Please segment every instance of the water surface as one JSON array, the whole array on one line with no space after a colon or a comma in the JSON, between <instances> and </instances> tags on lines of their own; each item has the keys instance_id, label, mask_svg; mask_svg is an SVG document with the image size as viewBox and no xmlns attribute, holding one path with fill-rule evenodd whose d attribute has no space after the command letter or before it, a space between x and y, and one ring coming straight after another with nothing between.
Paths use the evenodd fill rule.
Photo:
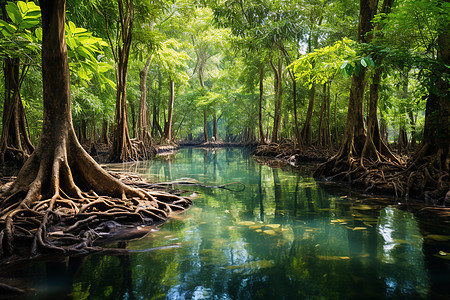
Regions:
<instances>
[{"instance_id":1,"label":"water surface","mask_svg":"<svg viewBox=\"0 0 450 300\"><path fill-rule=\"evenodd\" d=\"M28 297L39 299L57 298L90 299L401 299L444 298L450 296L450 262L443 254L450 252L449 235L432 233L410 213L391 206L371 205L369 199L350 196L347 192L318 185L311 176L310 167L293 172L258 164L245 149L206 150L187 148L174 155L147 162L111 166L112 169L138 173L153 181L169 181L186 177L195 179L204 185L217 186L232 182L242 182L246 188L241 192L212 188L191 187L186 189L197 191L198 195L191 209L177 216L142 239L113 245L136 250L155 248L157 249L117 256L94 255L83 258L74 258L64 262L36 262L17 272L24 276L34 290Z\"/></svg>"}]
</instances>

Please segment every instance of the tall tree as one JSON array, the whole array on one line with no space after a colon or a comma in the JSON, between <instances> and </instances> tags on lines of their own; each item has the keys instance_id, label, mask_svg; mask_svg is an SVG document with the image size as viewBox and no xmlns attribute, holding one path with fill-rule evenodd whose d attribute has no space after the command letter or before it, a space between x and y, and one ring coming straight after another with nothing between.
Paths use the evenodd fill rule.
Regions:
<instances>
[{"instance_id":1,"label":"tall tree","mask_svg":"<svg viewBox=\"0 0 450 300\"><path fill-rule=\"evenodd\" d=\"M367 134L361 155L363 157L367 157L376 161L380 161L384 158L400 163L398 159L390 150L382 138L380 133L378 115L378 92L383 69L382 66L377 66L374 71L371 79L369 95L369 111L367 121ZM390 13L394 0L384 0L381 9L380 13L383 19ZM382 29L382 23L378 22L374 31L375 34Z\"/></svg>"},{"instance_id":2,"label":"tall tree","mask_svg":"<svg viewBox=\"0 0 450 300\"><path fill-rule=\"evenodd\" d=\"M424 195L426 200L440 201L442 203L450 198L450 86L450 32L448 28L450 17L448 10L450 7L450 1L443 0L436 3L425 3L425 5L436 5L431 8L435 13L437 33L436 40L436 57L435 61L432 65L430 77L430 83L426 105L425 125L422 142L408 164L408 178L407 195Z\"/></svg>"},{"instance_id":3,"label":"tall tree","mask_svg":"<svg viewBox=\"0 0 450 300\"><path fill-rule=\"evenodd\" d=\"M15 250L15 238L25 235L31 244L31 254L35 254L43 249L57 251L65 253L89 251L96 234L81 236L79 224L89 222L93 229L93 233L100 228L102 223L120 216L134 222L148 222L165 219L172 210L181 208L182 202L170 208L171 204L163 204L148 191L126 185L102 169L86 152L79 143L75 134L72 122L68 59L64 28L65 14L65 0L40 0L42 16L43 37L42 46L42 75L44 102L43 123L41 137L35 150L22 168L13 184L0 198L0 257L11 255ZM129 196L149 203L136 205L126 200ZM106 201L97 194L114 197ZM59 238L52 237L52 231L58 231ZM65 240L67 236L71 236L69 246ZM113 207L115 212L106 212ZM185 199L176 198L186 204ZM91 190L90 194L81 190Z\"/></svg>"},{"instance_id":4,"label":"tall tree","mask_svg":"<svg viewBox=\"0 0 450 300\"><path fill-rule=\"evenodd\" d=\"M173 113L175 94L175 83L174 79L170 78L169 77L169 82L170 90L168 102L168 108L167 121L165 125L164 132L164 137L161 139L163 140L167 143L172 143L173 133L172 122L173 124Z\"/></svg>"},{"instance_id":5,"label":"tall tree","mask_svg":"<svg viewBox=\"0 0 450 300\"><path fill-rule=\"evenodd\" d=\"M39 7L32 2L27 3L20 1L19 5L12 2L1 1L0 7L4 23L0 30L0 37L2 41L0 48L4 59L3 68L5 95L3 107L2 128L2 132L0 142L0 164L9 161L23 164L32 152L34 148L30 140L29 136L27 120L23 104L20 90L31 61L37 56L38 44L37 37L31 34L30 28L35 30L39 22L40 14Z\"/></svg>"},{"instance_id":6,"label":"tall tree","mask_svg":"<svg viewBox=\"0 0 450 300\"><path fill-rule=\"evenodd\" d=\"M145 65L142 70L139 71L140 83L140 96L139 105L138 122L137 126L138 134L137 136L140 141L143 142L145 148L152 147L152 138L150 130L150 122L148 110L147 105L147 79L149 70L153 55L147 58Z\"/></svg>"},{"instance_id":7,"label":"tall tree","mask_svg":"<svg viewBox=\"0 0 450 300\"><path fill-rule=\"evenodd\" d=\"M118 18L117 38L114 42L111 37L111 32L109 32L112 23L116 22L116 19L112 22L108 18L107 12L102 12L105 19L105 25L107 28L108 36L116 66L116 82L117 86L116 95L116 104L113 135L113 141L110 156L110 161L126 161L136 159L139 157L136 149L132 144L130 137L128 126L126 89L127 81L129 55L132 41L132 37L134 17L134 4L132 0L119 0L117 4Z\"/></svg>"},{"instance_id":8,"label":"tall tree","mask_svg":"<svg viewBox=\"0 0 450 300\"><path fill-rule=\"evenodd\" d=\"M355 67L352 77L348 107L347 120L343 138L338 154L322 165L316 171L314 176L327 176L332 175L339 179L343 177L351 176L351 171L359 168L364 174L363 158L364 146L366 142L366 132L363 114L364 91L366 83L365 78L366 70L361 66L368 63L364 62L358 62ZM371 40L372 20L377 12L378 0L360 0L360 14L358 30L358 43L369 43ZM366 158L371 158L368 154ZM360 158L359 161L354 158Z\"/></svg>"}]
</instances>

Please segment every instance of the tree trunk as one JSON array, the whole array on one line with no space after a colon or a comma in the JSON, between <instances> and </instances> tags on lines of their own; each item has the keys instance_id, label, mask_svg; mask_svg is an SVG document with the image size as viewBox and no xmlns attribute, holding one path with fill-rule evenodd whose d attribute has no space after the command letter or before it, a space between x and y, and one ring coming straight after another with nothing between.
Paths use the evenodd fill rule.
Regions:
<instances>
[{"instance_id":1,"label":"tree trunk","mask_svg":"<svg viewBox=\"0 0 450 300\"><path fill-rule=\"evenodd\" d=\"M81 144L84 145L85 145L88 139L87 138L87 120L83 118L81 121L80 127L79 134L78 138Z\"/></svg>"},{"instance_id":2,"label":"tree trunk","mask_svg":"<svg viewBox=\"0 0 450 300\"><path fill-rule=\"evenodd\" d=\"M167 143L172 143L172 125L173 115L174 95L175 91L174 80L170 78L169 82L170 86L170 93L168 101L168 118L164 131L164 136L163 140Z\"/></svg>"},{"instance_id":3,"label":"tree trunk","mask_svg":"<svg viewBox=\"0 0 450 300\"><path fill-rule=\"evenodd\" d=\"M266 142L264 133L262 115L262 110L264 91L263 83L264 79L264 64L261 64L259 78L259 137L260 143L264 144Z\"/></svg>"},{"instance_id":4,"label":"tree trunk","mask_svg":"<svg viewBox=\"0 0 450 300\"><path fill-rule=\"evenodd\" d=\"M19 164L23 164L32 152L34 148L29 138L29 131L27 120L20 93L21 86L29 66L24 65L20 72L20 58L5 57L3 67L4 87L5 95L3 107L2 130L2 134L0 140L0 164L7 162L14 162ZM1 5L2 19L6 22L10 21L6 9L6 1L2 1Z\"/></svg>"},{"instance_id":5,"label":"tree trunk","mask_svg":"<svg viewBox=\"0 0 450 300\"><path fill-rule=\"evenodd\" d=\"M330 114L331 98L331 94L330 90L331 86L331 82L328 83L327 96L327 112L326 125L326 144L330 147L332 147L331 131L330 118Z\"/></svg>"},{"instance_id":6,"label":"tree trunk","mask_svg":"<svg viewBox=\"0 0 450 300\"><path fill-rule=\"evenodd\" d=\"M315 92L315 83L313 83L311 88L309 92L309 102L305 122L302 128L301 132L301 136L302 144L306 145L310 145L312 140L312 134L311 123L314 106Z\"/></svg>"},{"instance_id":7,"label":"tree trunk","mask_svg":"<svg viewBox=\"0 0 450 300\"><path fill-rule=\"evenodd\" d=\"M297 145L297 148L300 148L302 144L300 130L299 132L299 127L297 109L297 84L295 79L296 78L292 76L292 83L293 85L292 90L293 88L292 94L293 100L294 120L294 132Z\"/></svg>"},{"instance_id":8,"label":"tree trunk","mask_svg":"<svg viewBox=\"0 0 450 300\"><path fill-rule=\"evenodd\" d=\"M4 64L5 98L3 106L2 131L0 142L0 163L11 161L21 164L23 164L28 157L33 152L34 148L29 138L27 119L25 113L20 94L20 88L27 70L25 65L20 73L19 66L20 60L17 58L6 58Z\"/></svg>"},{"instance_id":9,"label":"tree trunk","mask_svg":"<svg viewBox=\"0 0 450 300\"><path fill-rule=\"evenodd\" d=\"M148 111L146 103L147 95L147 81L148 71L152 60L152 56L148 57L145 65L143 69L139 72L140 78L140 100L139 104L138 125L138 139L143 143L145 148L149 148L152 147L152 142L149 127L150 122L149 121Z\"/></svg>"},{"instance_id":10,"label":"tree trunk","mask_svg":"<svg viewBox=\"0 0 450 300\"><path fill-rule=\"evenodd\" d=\"M437 59L440 63L434 73L440 76L434 76L433 88L429 88L429 93L426 104L425 123L423 138L422 142L411 159L408 163L408 169L409 173L408 178L407 195L416 196L424 196L425 200L441 204L448 204L450 192L449 174L450 172L450 103L449 98L450 84L448 79L450 75L448 67L450 64L450 32L447 30L441 30L437 39L438 46ZM449 24L440 24L445 27Z\"/></svg>"},{"instance_id":11,"label":"tree trunk","mask_svg":"<svg viewBox=\"0 0 450 300\"><path fill-rule=\"evenodd\" d=\"M281 56L278 60L276 67L271 59L271 65L274 72L275 82L275 104L274 121L272 135L272 142L277 144L279 137L279 133L281 121L282 94L282 61Z\"/></svg>"},{"instance_id":12,"label":"tree trunk","mask_svg":"<svg viewBox=\"0 0 450 300\"><path fill-rule=\"evenodd\" d=\"M214 141L217 141L217 118L215 112L213 115L213 136L212 136L214 139Z\"/></svg>"},{"instance_id":13,"label":"tree trunk","mask_svg":"<svg viewBox=\"0 0 450 300\"><path fill-rule=\"evenodd\" d=\"M316 177L335 175L342 178L350 175L345 172L357 168L355 157L361 157L366 140L366 135L363 114L363 106L365 82L365 70L360 68L359 73L353 72L348 106L347 121L343 136L343 140L339 152L327 162L321 165L316 171L314 175ZM372 20L377 11L378 0L360 0L360 11L358 33L358 43L367 43L371 40Z\"/></svg>"},{"instance_id":14,"label":"tree trunk","mask_svg":"<svg viewBox=\"0 0 450 300\"><path fill-rule=\"evenodd\" d=\"M154 103L153 106L153 123L152 127L154 132L152 132L152 135L156 135L156 131L158 131L161 138L162 136L163 138L163 132L158 120L159 118L159 110L156 103Z\"/></svg>"},{"instance_id":15,"label":"tree trunk","mask_svg":"<svg viewBox=\"0 0 450 300\"><path fill-rule=\"evenodd\" d=\"M131 0L119 0L118 5L119 9L120 33L117 49L117 67L116 71L117 75L117 89L116 100L115 123L115 127L113 139L112 150L110 156L110 160L116 162L134 160L138 158L137 150L133 148L130 137L128 128L127 111L126 86L127 81L128 63L130 48L131 47L133 23L134 11L134 6ZM125 8L123 2L125 1Z\"/></svg>"},{"instance_id":16,"label":"tree trunk","mask_svg":"<svg viewBox=\"0 0 450 300\"><path fill-rule=\"evenodd\" d=\"M92 243L100 236L98 226L103 228L112 221L145 223L142 209L128 201L126 197L133 197L133 201L147 201L150 207L159 207L158 200L149 192L125 185L102 169L86 152L78 142L72 123L68 59L65 38L65 0L40 0L43 32L42 51L43 109L43 125L40 140L35 150L26 162L12 185L0 198L0 258L15 253L15 238L21 238L22 248L24 241L29 241L31 248L29 255L35 255L42 249L68 254L83 253L95 250ZM145 208L155 220L165 220L168 214L162 210L149 208L152 212ZM82 226L78 226L89 222L89 228ZM82 193L81 188L91 192ZM110 195L117 198L104 198Z\"/></svg>"},{"instance_id":17,"label":"tree trunk","mask_svg":"<svg viewBox=\"0 0 450 300\"><path fill-rule=\"evenodd\" d=\"M204 142L208 142L208 138L207 121L207 114L206 109L203 109L203 114L204 120L203 125L204 123L203 138Z\"/></svg>"},{"instance_id":18,"label":"tree trunk","mask_svg":"<svg viewBox=\"0 0 450 300\"><path fill-rule=\"evenodd\" d=\"M318 136L318 145L323 146L324 129L323 127L325 115L326 107L326 95L327 87L326 89L327 84L325 83L323 84L322 101L320 109L319 117Z\"/></svg>"},{"instance_id":19,"label":"tree trunk","mask_svg":"<svg viewBox=\"0 0 450 300\"><path fill-rule=\"evenodd\" d=\"M323 84L323 94L322 103L320 111L319 127L318 144L323 147L331 147L331 141L329 121L330 103L330 82L328 82Z\"/></svg>"},{"instance_id":20,"label":"tree trunk","mask_svg":"<svg viewBox=\"0 0 450 300\"><path fill-rule=\"evenodd\" d=\"M137 138L136 128L137 124L136 119L136 112L135 105L133 100L128 100L128 102L130 106L131 117L131 121L132 129L130 134L130 138Z\"/></svg>"},{"instance_id":21,"label":"tree trunk","mask_svg":"<svg viewBox=\"0 0 450 300\"><path fill-rule=\"evenodd\" d=\"M388 138L387 123L381 111L380 112L380 136L383 142L387 145L388 145Z\"/></svg>"},{"instance_id":22,"label":"tree trunk","mask_svg":"<svg viewBox=\"0 0 450 300\"><path fill-rule=\"evenodd\" d=\"M379 86L381 78L382 70L380 67L373 72L370 88L369 109L368 118L367 135L362 155L364 158L374 160L372 161L390 160L395 162L400 163L396 156L391 152L387 145L384 141L380 132L378 121L378 117L377 110L378 110Z\"/></svg>"},{"instance_id":23,"label":"tree trunk","mask_svg":"<svg viewBox=\"0 0 450 300\"><path fill-rule=\"evenodd\" d=\"M387 145L383 140L380 130L378 120L378 111L379 85L381 80L382 68L378 67L373 73L370 88L370 95L368 109L367 134L362 153L362 157L374 161L380 162L381 159L386 160L390 160L400 164L400 162L394 154L390 150ZM384 0L382 6L380 13L384 14L384 17L390 13L394 0ZM382 29L382 23L378 23L375 33ZM376 14L376 5L374 11ZM368 37L370 40L371 36Z\"/></svg>"},{"instance_id":24,"label":"tree trunk","mask_svg":"<svg viewBox=\"0 0 450 300\"><path fill-rule=\"evenodd\" d=\"M411 138L410 145L412 150L414 150L416 146L416 134L417 136L416 129L416 119L414 116L412 109L410 109L409 108L408 113L411 129Z\"/></svg>"},{"instance_id":25,"label":"tree trunk","mask_svg":"<svg viewBox=\"0 0 450 300\"><path fill-rule=\"evenodd\" d=\"M102 141L107 145L109 145L110 142L108 134L108 123L106 119L103 119L102 126Z\"/></svg>"},{"instance_id":26,"label":"tree trunk","mask_svg":"<svg viewBox=\"0 0 450 300\"><path fill-rule=\"evenodd\" d=\"M336 93L335 97L334 108L334 137L333 142L335 146L338 146L339 140L338 132L337 119L337 102L338 96Z\"/></svg>"}]
</instances>

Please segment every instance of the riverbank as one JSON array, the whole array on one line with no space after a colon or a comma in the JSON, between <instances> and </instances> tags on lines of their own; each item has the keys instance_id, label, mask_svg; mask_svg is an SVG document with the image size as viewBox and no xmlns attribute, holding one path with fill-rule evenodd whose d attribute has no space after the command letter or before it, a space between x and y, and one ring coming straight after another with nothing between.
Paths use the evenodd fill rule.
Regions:
<instances>
[{"instance_id":1,"label":"riverbank","mask_svg":"<svg viewBox=\"0 0 450 300\"><path fill-rule=\"evenodd\" d=\"M412 172L408 172L407 162L410 160L412 153L401 155L397 154L402 165L396 166L388 164L386 168L382 168L379 164L372 164L366 163L364 176L352 176L353 171L343 172L339 177L320 177L315 174L316 181L326 183L332 183L346 186L362 195L370 197L377 196L386 201L411 208L414 213L422 218L433 220L450 224L450 208L445 206L450 206L449 175L443 176L439 179L440 193L436 196L437 190L425 187L426 181L425 179L420 193L418 188L405 190L400 190L400 185L410 185L409 180L416 174ZM300 149L296 148L294 142L290 140L284 140L278 144L274 143L266 145L259 145L253 153L256 157L267 158L263 163L274 165L274 161L277 165L284 164L296 167L306 163L317 163L319 168L323 168L332 156L336 154L338 150L311 146ZM372 173L381 178L377 181L375 176L368 176Z\"/></svg>"}]
</instances>

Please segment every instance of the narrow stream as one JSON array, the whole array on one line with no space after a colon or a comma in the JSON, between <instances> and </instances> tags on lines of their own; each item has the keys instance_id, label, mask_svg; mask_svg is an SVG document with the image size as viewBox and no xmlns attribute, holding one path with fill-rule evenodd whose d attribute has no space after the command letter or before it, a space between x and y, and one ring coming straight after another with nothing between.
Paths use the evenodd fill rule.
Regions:
<instances>
[{"instance_id":1,"label":"narrow stream","mask_svg":"<svg viewBox=\"0 0 450 300\"><path fill-rule=\"evenodd\" d=\"M450 235L432 233L410 213L391 206L369 205L366 198L352 197L341 190L324 189L314 181L308 168L295 172L259 165L245 149L230 149L208 150L186 148L174 155L136 164L110 165L111 169L138 173L153 181L169 181L181 178L193 178L206 185L218 185L238 181L246 186L245 191L237 192L221 189L189 187L199 193L192 208L171 220L142 239L119 244L130 249L140 250L158 247L152 250L117 256L93 255L62 262L33 262L9 274L11 283L25 281L32 290L25 298L30 299L297 299L450 299L450 262L444 254L450 252Z\"/></svg>"}]
</instances>

